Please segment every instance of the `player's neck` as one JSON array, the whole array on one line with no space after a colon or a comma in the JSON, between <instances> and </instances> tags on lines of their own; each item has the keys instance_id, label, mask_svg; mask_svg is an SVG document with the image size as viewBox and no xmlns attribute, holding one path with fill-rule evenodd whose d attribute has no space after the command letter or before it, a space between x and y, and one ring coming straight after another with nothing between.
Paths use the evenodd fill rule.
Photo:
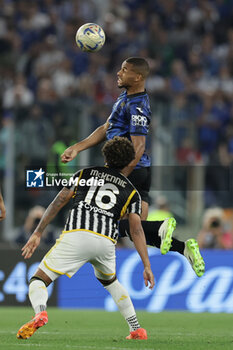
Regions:
<instances>
[{"instance_id":1,"label":"player's neck","mask_svg":"<svg viewBox=\"0 0 233 350\"><path fill-rule=\"evenodd\" d=\"M143 83L143 85L139 84L141 85L129 87L126 89L127 93L127 95L130 95L139 93L143 93L145 91L145 87Z\"/></svg>"}]
</instances>

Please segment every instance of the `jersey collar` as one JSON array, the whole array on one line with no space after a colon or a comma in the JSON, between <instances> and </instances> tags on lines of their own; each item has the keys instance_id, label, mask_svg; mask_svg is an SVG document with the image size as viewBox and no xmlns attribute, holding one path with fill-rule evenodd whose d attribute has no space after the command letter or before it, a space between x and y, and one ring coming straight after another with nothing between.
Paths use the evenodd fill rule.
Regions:
<instances>
[{"instance_id":1,"label":"jersey collar","mask_svg":"<svg viewBox=\"0 0 233 350\"><path fill-rule=\"evenodd\" d=\"M132 98L138 96L144 95L148 92L145 90L142 92L140 92L135 94L127 95L127 98Z\"/></svg>"}]
</instances>

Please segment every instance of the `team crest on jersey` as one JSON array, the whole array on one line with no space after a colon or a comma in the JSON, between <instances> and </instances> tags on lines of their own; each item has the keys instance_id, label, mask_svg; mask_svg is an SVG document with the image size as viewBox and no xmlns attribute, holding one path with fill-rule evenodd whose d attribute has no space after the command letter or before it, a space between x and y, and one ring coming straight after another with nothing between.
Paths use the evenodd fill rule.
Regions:
<instances>
[{"instance_id":1,"label":"team crest on jersey","mask_svg":"<svg viewBox=\"0 0 233 350\"><path fill-rule=\"evenodd\" d=\"M123 101L120 105L121 109L122 108L125 106L125 102Z\"/></svg>"}]
</instances>

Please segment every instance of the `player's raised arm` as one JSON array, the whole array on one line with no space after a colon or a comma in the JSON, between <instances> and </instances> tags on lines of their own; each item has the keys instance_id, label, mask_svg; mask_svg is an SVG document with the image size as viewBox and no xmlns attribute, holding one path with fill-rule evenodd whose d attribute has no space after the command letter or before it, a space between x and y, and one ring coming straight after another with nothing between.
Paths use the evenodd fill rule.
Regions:
<instances>
[{"instance_id":1,"label":"player's raised arm","mask_svg":"<svg viewBox=\"0 0 233 350\"><path fill-rule=\"evenodd\" d=\"M5 220L6 213L4 201L2 195L0 191L0 220L1 222L4 218Z\"/></svg>"},{"instance_id":2,"label":"player's raised arm","mask_svg":"<svg viewBox=\"0 0 233 350\"><path fill-rule=\"evenodd\" d=\"M93 133L83 140L67 148L61 156L62 163L66 163L74 159L80 152L100 143L105 140L106 136L106 132L109 125L108 121L107 119L106 123L97 128Z\"/></svg>"},{"instance_id":3,"label":"player's raised arm","mask_svg":"<svg viewBox=\"0 0 233 350\"><path fill-rule=\"evenodd\" d=\"M71 198L73 194L73 190L69 190L69 189L64 187L50 204L46 210L40 221L38 225L29 239L22 249L22 255L26 259L30 258L38 246L39 246L41 238L43 232L47 226L54 218L64 205L68 203L68 202Z\"/></svg>"},{"instance_id":4,"label":"player's raised arm","mask_svg":"<svg viewBox=\"0 0 233 350\"><path fill-rule=\"evenodd\" d=\"M141 224L141 220L138 214L133 213L129 213L129 217L130 233L136 249L138 252L140 256L144 266L144 270L143 275L146 287L147 285L148 287L148 281L150 284L150 289L153 289L155 283L153 274L151 270L150 263L147 250L145 237Z\"/></svg>"}]
</instances>

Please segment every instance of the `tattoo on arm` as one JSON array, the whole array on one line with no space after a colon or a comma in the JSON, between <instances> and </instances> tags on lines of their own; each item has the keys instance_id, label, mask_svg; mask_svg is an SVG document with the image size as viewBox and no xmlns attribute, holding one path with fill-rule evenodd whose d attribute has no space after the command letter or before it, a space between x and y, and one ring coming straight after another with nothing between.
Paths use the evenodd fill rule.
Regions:
<instances>
[{"instance_id":1,"label":"tattoo on arm","mask_svg":"<svg viewBox=\"0 0 233 350\"><path fill-rule=\"evenodd\" d=\"M64 205L69 201L72 196L73 192L66 188L63 188L58 194L55 198L50 204L46 210L37 227L35 231L42 233L47 226L57 214Z\"/></svg>"}]
</instances>

